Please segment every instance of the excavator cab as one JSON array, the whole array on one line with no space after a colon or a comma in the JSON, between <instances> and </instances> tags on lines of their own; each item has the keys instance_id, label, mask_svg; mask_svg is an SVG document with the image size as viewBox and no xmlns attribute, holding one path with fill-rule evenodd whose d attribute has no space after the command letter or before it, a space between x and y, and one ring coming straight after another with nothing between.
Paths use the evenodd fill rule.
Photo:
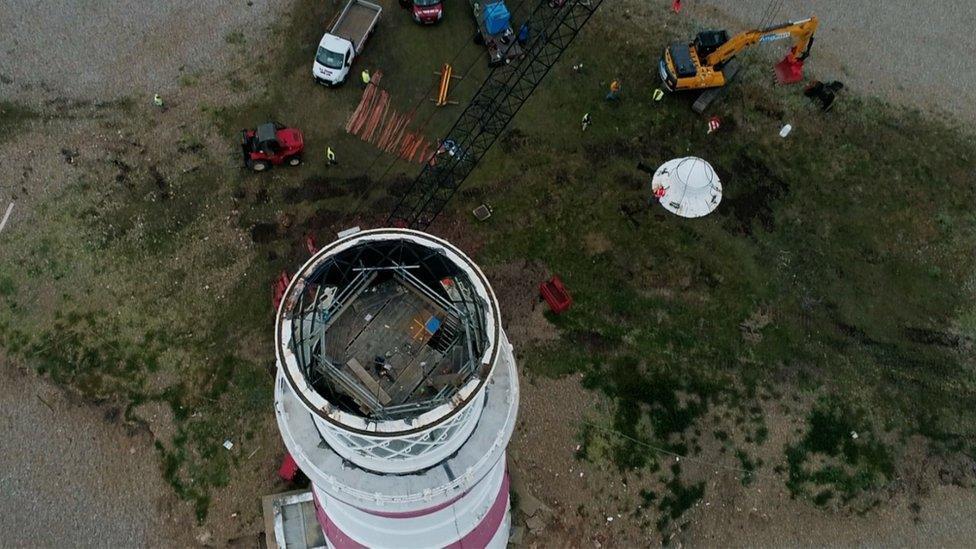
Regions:
<instances>
[{"instance_id":1,"label":"excavator cab","mask_svg":"<svg viewBox=\"0 0 976 549\"><path fill-rule=\"evenodd\" d=\"M707 30L698 33L694 41L694 47L700 59L706 57L728 41L729 37L727 31L723 30Z\"/></svg>"}]
</instances>

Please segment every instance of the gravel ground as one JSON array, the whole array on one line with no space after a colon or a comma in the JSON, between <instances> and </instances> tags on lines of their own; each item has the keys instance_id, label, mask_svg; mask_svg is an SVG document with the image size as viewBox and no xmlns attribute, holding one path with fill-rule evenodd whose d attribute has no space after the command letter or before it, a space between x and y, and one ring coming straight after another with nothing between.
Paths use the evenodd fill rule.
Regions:
<instances>
[{"instance_id":1,"label":"gravel ground","mask_svg":"<svg viewBox=\"0 0 976 549\"><path fill-rule=\"evenodd\" d=\"M178 89L181 76L192 76L204 71L220 71L228 56L228 35L241 31L247 44L253 44L268 35L267 26L275 20L274 14L291 3L266 0L168 0L164 2L147 2L139 0L121 0L110 2L71 2L48 0L5 0L0 19L0 97L27 100L44 100L54 95L75 99L109 100L132 95L168 94Z\"/></svg>"},{"instance_id":2,"label":"gravel ground","mask_svg":"<svg viewBox=\"0 0 976 549\"><path fill-rule=\"evenodd\" d=\"M29 373L21 372L4 359L0 372L0 492L0 544L6 547L103 546L121 547L183 545L190 542L185 526L194 523L185 506L179 506L173 493L161 477L156 455L145 432L128 430L118 423L112 411L75 401L59 389Z\"/></svg>"},{"instance_id":3,"label":"gravel ground","mask_svg":"<svg viewBox=\"0 0 976 549\"><path fill-rule=\"evenodd\" d=\"M32 124L29 151L19 141L0 146L0 200L18 202L5 232L35 216L34 205L46 193L78 174L59 157L63 146L80 151L83 164L98 164L103 156L118 154L122 133L115 144L106 142L104 124L126 128L126 139L144 142L158 159L158 141L175 138L198 114L199 104L224 104L233 99L226 86L189 86L190 80L212 82L228 72L242 48L257 47L270 35L266 28L291 6L291 1L253 0L80 2L6 0L0 13L0 99L26 102L65 116L63 120ZM213 502L219 517L209 520L207 532L198 528L189 505L180 501L162 477L159 460L148 432L132 432L112 418L103 407L75 401L43 378L17 370L0 350L0 547L105 546L111 547L188 546L210 539L228 540L235 532L254 529L236 517L255 515L250 504L257 501L252 493ZM115 111L74 106L76 100L85 103L128 97L145 102L155 92L173 100L164 121L147 136L144 124L126 124ZM247 466L273 472L276 447L268 444ZM248 482L247 488L260 494L267 489L268 482Z\"/></svg>"},{"instance_id":4,"label":"gravel ground","mask_svg":"<svg viewBox=\"0 0 976 549\"><path fill-rule=\"evenodd\" d=\"M933 3L910 0L863 0L855 2L840 2L832 0L693 0L686 2L680 15L707 22L734 33L757 26L770 3L781 5L772 20L778 22L816 15L820 20L820 26L806 67L820 80L840 80L858 93L875 96L902 105L945 114L962 125L976 121L976 67L971 54L976 50L976 33L971 32L976 16L976 3L971 0L951 0ZM785 41L764 48L782 57Z\"/></svg>"}]
</instances>

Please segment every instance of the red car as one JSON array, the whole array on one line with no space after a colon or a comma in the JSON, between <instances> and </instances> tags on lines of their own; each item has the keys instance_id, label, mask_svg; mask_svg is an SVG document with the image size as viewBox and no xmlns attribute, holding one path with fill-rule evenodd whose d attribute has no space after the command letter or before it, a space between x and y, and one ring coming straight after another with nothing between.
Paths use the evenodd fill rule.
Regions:
<instances>
[{"instance_id":1,"label":"red car","mask_svg":"<svg viewBox=\"0 0 976 549\"><path fill-rule=\"evenodd\" d=\"M443 16L443 0L410 0L408 5L411 9L412 13L412 17L415 22L422 24L434 24L441 20Z\"/></svg>"},{"instance_id":2,"label":"red car","mask_svg":"<svg viewBox=\"0 0 976 549\"><path fill-rule=\"evenodd\" d=\"M242 130L241 145L245 166L257 172L265 171L274 165L286 164L290 166L301 165L304 142L302 132L295 128L289 128L277 123L269 122L258 126L256 130Z\"/></svg>"}]
</instances>

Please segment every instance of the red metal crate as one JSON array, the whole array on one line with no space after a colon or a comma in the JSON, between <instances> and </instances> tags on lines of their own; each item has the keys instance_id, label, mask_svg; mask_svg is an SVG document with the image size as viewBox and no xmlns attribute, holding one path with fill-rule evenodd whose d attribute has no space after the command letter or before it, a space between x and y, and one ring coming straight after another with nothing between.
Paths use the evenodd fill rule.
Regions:
<instances>
[{"instance_id":1,"label":"red metal crate","mask_svg":"<svg viewBox=\"0 0 976 549\"><path fill-rule=\"evenodd\" d=\"M550 280L540 284L540 294L555 314L560 314L569 309L573 301L569 293L558 276L553 276Z\"/></svg>"}]
</instances>

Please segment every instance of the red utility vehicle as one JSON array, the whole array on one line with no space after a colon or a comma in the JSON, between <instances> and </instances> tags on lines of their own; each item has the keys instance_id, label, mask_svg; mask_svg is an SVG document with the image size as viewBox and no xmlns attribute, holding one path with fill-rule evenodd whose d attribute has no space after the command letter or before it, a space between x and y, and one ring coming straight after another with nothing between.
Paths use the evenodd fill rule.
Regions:
<instances>
[{"instance_id":1,"label":"red utility vehicle","mask_svg":"<svg viewBox=\"0 0 976 549\"><path fill-rule=\"evenodd\" d=\"M241 137L241 145L245 166L257 172L265 171L274 165L286 164L290 166L296 166L301 164L304 147L303 135L299 129L286 127L277 123L271 122L259 125L256 130L243 129Z\"/></svg>"},{"instance_id":2,"label":"red utility vehicle","mask_svg":"<svg viewBox=\"0 0 976 549\"><path fill-rule=\"evenodd\" d=\"M413 20L418 23L423 24L433 24L439 22L443 16L443 0L400 0L401 7L410 9Z\"/></svg>"}]
</instances>

